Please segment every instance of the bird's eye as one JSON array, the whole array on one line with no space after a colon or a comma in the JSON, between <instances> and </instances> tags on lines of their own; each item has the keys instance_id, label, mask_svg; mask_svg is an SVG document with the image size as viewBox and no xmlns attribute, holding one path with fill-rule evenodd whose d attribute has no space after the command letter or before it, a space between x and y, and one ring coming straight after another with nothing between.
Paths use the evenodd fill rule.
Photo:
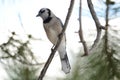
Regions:
<instances>
[{"instance_id":1,"label":"bird's eye","mask_svg":"<svg viewBox=\"0 0 120 80\"><path fill-rule=\"evenodd\" d=\"M39 11L42 13L43 13L46 11L44 10Z\"/></svg>"}]
</instances>

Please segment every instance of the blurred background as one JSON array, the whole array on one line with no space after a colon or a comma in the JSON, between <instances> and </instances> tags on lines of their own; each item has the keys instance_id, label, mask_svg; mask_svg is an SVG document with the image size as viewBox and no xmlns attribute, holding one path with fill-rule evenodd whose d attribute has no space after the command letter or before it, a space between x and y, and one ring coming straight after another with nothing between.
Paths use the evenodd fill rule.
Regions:
<instances>
[{"instance_id":1,"label":"blurred background","mask_svg":"<svg viewBox=\"0 0 120 80\"><path fill-rule=\"evenodd\" d=\"M51 9L54 14L61 19L63 23L64 23L68 10L70 2L70 0L0 0L0 80L36 80L38 77L46 61L50 54L52 45L47 38L43 27L42 20L41 18L37 18L36 16L38 12L41 8L47 8ZM81 43L80 42L79 36L77 32L79 31L79 20L78 22L79 14L79 0L76 0L70 20L66 31L67 43L67 49L68 57L69 57L72 69L70 73L68 74L64 74L61 69L61 64L60 62L58 53L56 53L54 58L48 69L46 74L45 75L44 80L120 80L120 36L119 38L120 32L120 1L118 0L92 0L96 13L99 19L101 24L106 27L106 23L107 21L109 25L108 34L104 33L107 31L103 30L102 31L102 35L99 43L92 52L92 53L87 56L83 57L80 57L84 54L84 50ZM88 46L88 49L90 49L92 44L93 44L96 37L96 29L95 24L88 7L87 2L86 0L82 0L82 22L83 34L86 42ZM108 11L107 13L107 9L108 7ZM108 15L108 17L105 16Z\"/></svg>"}]
</instances>

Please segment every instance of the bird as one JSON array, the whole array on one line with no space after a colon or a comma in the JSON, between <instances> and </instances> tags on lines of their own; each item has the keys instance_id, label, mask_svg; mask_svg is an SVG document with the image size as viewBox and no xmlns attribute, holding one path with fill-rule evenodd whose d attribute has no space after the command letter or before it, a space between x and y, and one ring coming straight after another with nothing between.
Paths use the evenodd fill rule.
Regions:
<instances>
[{"instance_id":1,"label":"bird","mask_svg":"<svg viewBox=\"0 0 120 80\"><path fill-rule=\"evenodd\" d=\"M49 40L53 45L54 47L56 45L58 40L59 40L59 37L58 37L60 34L64 26L63 25L61 20L59 19L61 18L56 17L56 15L48 8L41 8L36 16L37 17L41 17L43 21L43 26L47 36ZM62 71L67 74L68 73L70 72L71 68L69 60L67 55L66 46L66 35L64 34L61 42L58 48L58 52L60 57L62 67Z\"/></svg>"}]
</instances>

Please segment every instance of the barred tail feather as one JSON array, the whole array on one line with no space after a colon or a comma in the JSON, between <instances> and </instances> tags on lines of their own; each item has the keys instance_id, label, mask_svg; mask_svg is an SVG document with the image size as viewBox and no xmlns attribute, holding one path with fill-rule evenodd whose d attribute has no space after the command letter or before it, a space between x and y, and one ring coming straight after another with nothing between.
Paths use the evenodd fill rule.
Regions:
<instances>
[{"instance_id":1,"label":"barred tail feather","mask_svg":"<svg viewBox=\"0 0 120 80\"><path fill-rule=\"evenodd\" d=\"M58 50L60 57L62 68L62 69L66 74L70 72L71 67L69 61L66 50L63 46L60 46Z\"/></svg>"},{"instance_id":2,"label":"barred tail feather","mask_svg":"<svg viewBox=\"0 0 120 80\"><path fill-rule=\"evenodd\" d=\"M62 40L60 45L58 49L59 54L61 62L62 68L62 69L66 74L70 72L71 67L69 61L66 50L66 40L65 36L63 36L63 40Z\"/></svg>"},{"instance_id":3,"label":"barred tail feather","mask_svg":"<svg viewBox=\"0 0 120 80\"><path fill-rule=\"evenodd\" d=\"M71 67L69 62L67 54L65 54L64 58L60 58L62 67L62 69L66 74L70 72Z\"/></svg>"}]
</instances>

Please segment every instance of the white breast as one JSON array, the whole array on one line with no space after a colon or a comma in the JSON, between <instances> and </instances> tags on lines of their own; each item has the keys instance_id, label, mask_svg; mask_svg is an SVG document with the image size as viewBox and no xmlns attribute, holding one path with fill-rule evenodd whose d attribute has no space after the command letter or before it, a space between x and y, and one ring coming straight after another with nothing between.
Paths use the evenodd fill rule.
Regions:
<instances>
[{"instance_id":1,"label":"white breast","mask_svg":"<svg viewBox=\"0 0 120 80\"><path fill-rule=\"evenodd\" d=\"M56 43L58 39L58 36L61 32L62 31L62 27L60 21L56 18L52 18L52 20L48 23L44 24L44 28L46 32L48 38L53 44L57 44Z\"/></svg>"}]
</instances>

